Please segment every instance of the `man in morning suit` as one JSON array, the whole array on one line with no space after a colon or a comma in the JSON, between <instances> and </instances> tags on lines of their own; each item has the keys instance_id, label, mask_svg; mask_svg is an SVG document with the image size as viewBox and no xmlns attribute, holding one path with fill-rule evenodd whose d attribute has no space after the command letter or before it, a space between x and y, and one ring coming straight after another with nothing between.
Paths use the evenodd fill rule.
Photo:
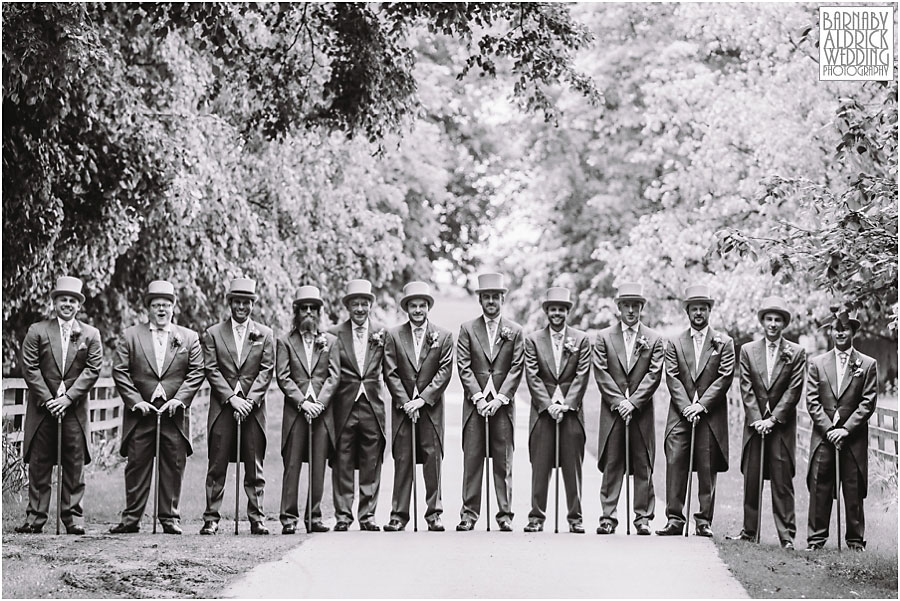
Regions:
<instances>
[{"instance_id":1,"label":"man in morning suit","mask_svg":"<svg viewBox=\"0 0 900 601\"><path fill-rule=\"evenodd\" d=\"M597 534L613 534L618 524L617 509L625 471L625 428L629 429L629 469L634 478L633 507L637 535L650 535L650 523L655 515L655 497L652 479L656 448L653 396L661 382L665 342L659 333L641 324L641 317L646 301L640 283L623 283L619 288L615 300L619 313L620 322L598 333L594 349L594 368L596 380L601 393L598 457L598 466L604 476L600 492L601 514Z\"/></svg>"},{"instance_id":2,"label":"man in morning suit","mask_svg":"<svg viewBox=\"0 0 900 601\"><path fill-rule=\"evenodd\" d=\"M691 326L679 336L669 341L665 350L666 380L671 399L664 440L667 470L666 476L667 524L657 535L680 535L689 517L684 515L684 508L689 466L690 445L693 423L696 432L693 467L697 474L699 510L694 516L697 536L712 537L711 523L713 518L717 473L728 470L728 438L727 393L734 376L734 345L731 338L709 326L709 316L714 303L706 285L695 285L687 288L683 305Z\"/></svg>"},{"instance_id":3,"label":"man in morning suit","mask_svg":"<svg viewBox=\"0 0 900 601\"><path fill-rule=\"evenodd\" d=\"M410 518L409 508L412 479L415 475L415 467L412 463L412 426L416 433L416 462L422 464L427 506L425 516L429 531L443 531L441 493L441 465L443 457L444 419L444 392L449 383L452 372L453 340L450 332L432 323L427 316L434 302L429 285L423 282L411 282L405 286L399 306L408 314L409 321L388 331L384 353L385 381L392 397L392 452L395 467L391 517L390 522L383 527L385 531L402 531Z\"/></svg>"},{"instance_id":4,"label":"man in morning suit","mask_svg":"<svg viewBox=\"0 0 900 601\"><path fill-rule=\"evenodd\" d=\"M200 535L214 535L217 531L229 462L237 460L236 437L238 423L241 428L241 459L244 465L244 488L247 499L247 512L252 534L267 535L263 505L265 482L263 468L266 446L266 393L271 382L275 358L275 347L272 329L249 318L256 298L256 280L241 278L232 279L226 299L230 306L231 317L207 329L201 338L206 376L210 384L210 403L208 415L207 438L209 462L206 483L206 509Z\"/></svg>"},{"instance_id":5,"label":"man in morning suit","mask_svg":"<svg viewBox=\"0 0 900 601\"><path fill-rule=\"evenodd\" d=\"M197 332L172 323L176 299L174 286L170 282L157 280L149 284L144 304L149 308L150 322L129 327L123 332L113 364L113 378L124 405L120 454L128 458L125 469L126 503L120 523L109 530L114 534L138 532L142 516L151 491L151 481L155 451L156 416L161 413L160 432L159 488L159 519L166 534L182 534L178 507L186 459L192 452L188 408L204 379L203 354Z\"/></svg>"},{"instance_id":6,"label":"man in morning suit","mask_svg":"<svg viewBox=\"0 0 900 601\"><path fill-rule=\"evenodd\" d=\"M463 504L460 512L461 520L456 529L460 531L471 531L479 516L481 506L482 482L486 449L485 432L485 418L489 423L489 455L493 465L492 472L498 507L496 518L501 531L512 531L512 457L514 448L515 394L523 374L524 362L524 336L520 325L500 315L507 289L502 274L488 273L478 275L478 297L484 315L462 324L457 342L457 367L464 391L462 444L464 453Z\"/></svg>"},{"instance_id":7,"label":"man in morning suit","mask_svg":"<svg viewBox=\"0 0 900 601\"><path fill-rule=\"evenodd\" d=\"M384 401L381 397L384 349L386 334L385 329L371 322L369 316L374 298L369 280L350 280L342 300L351 317L331 331L338 337L337 347L340 354L340 381L333 402L333 416L335 427L336 455L332 472L334 505L337 522L334 531L347 531L353 520L352 505L354 493L354 470L359 469L359 494L358 517L361 531L379 531L380 527L374 521L379 489L384 448L386 443L385 426L386 419Z\"/></svg>"},{"instance_id":8,"label":"man in morning suit","mask_svg":"<svg viewBox=\"0 0 900 601\"><path fill-rule=\"evenodd\" d=\"M99 330L74 318L84 301L81 279L61 276L51 294L56 317L31 324L23 342L22 357L23 374L28 390L24 430L24 460L28 465L28 501L25 524L14 528L18 533L40 533L48 518L50 502L52 470L57 458L57 428L61 425L62 486L60 516L68 534L84 535L82 500L85 488L83 468L91 460L89 450L90 433L88 395L98 378L102 360L102 350Z\"/></svg>"},{"instance_id":9,"label":"man in morning suit","mask_svg":"<svg viewBox=\"0 0 900 601\"><path fill-rule=\"evenodd\" d=\"M791 314L784 299L777 297L764 298L757 315L764 331L764 338L742 345L740 353L740 385L745 414L741 461L741 470L744 476L744 523L739 539L755 541L761 501L759 497L759 480L761 444L765 440L764 477L770 480L773 512L777 533L782 547L792 551L796 531L793 480L795 472L796 426L796 408L801 396L806 367L805 351L802 347L783 338L782 333L791 321Z\"/></svg>"},{"instance_id":10,"label":"man in morning suit","mask_svg":"<svg viewBox=\"0 0 900 601\"><path fill-rule=\"evenodd\" d=\"M320 330L323 301L319 288L305 284L299 288L293 302L293 327L289 335L278 339L276 366L277 381L284 394L281 452L284 466L280 515L283 535L295 534L300 514L298 506L298 489L302 463L307 463L312 472L311 502L312 506L311 514L303 519L309 532L326 532L330 529L322 523L321 502L323 493L326 462L331 453L334 430L331 404L340 379L340 361L335 335ZM312 430L312 458L308 457L310 445L309 435Z\"/></svg>"},{"instance_id":11,"label":"man in morning suit","mask_svg":"<svg viewBox=\"0 0 900 601\"><path fill-rule=\"evenodd\" d=\"M591 343L584 332L567 326L566 319L573 305L569 289L553 286L547 290L542 306L549 323L547 327L529 334L524 340L525 374L526 382L531 395L531 410L529 424L529 456L532 467L532 506L525 532L541 532L546 516L547 498L551 472L556 466L556 449L558 443L559 455L559 466L562 471L567 501L567 519L571 533L584 534L581 502L582 478L585 438L583 400L590 378L591 356Z\"/></svg>"},{"instance_id":12,"label":"man in morning suit","mask_svg":"<svg viewBox=\"0 0 900 601\"><path fill-rule=\"evenodd\" d=\"M875 410L877 398L877 365L874 359L853 348L853 337L860 327L860 321L852 316L846 307L838 308L829 327L834 349L809 360L806 403L813 425L810 444L810 458L807 479L809 492L808 551L814 551L823 547L828 538L833 499L836 495L835 459L839 457L840 481L845 506L846 524L845 538L848 548L861 551L865 548L865 521L863 501L867 494L868 474L868 422Z\"/></svg>"}]
</instances>

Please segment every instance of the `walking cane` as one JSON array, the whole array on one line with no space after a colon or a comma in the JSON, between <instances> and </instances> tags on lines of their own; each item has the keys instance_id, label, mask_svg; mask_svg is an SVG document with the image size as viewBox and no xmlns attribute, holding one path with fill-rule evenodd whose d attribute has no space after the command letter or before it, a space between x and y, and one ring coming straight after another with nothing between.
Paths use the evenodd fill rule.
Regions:
<instances>
[{"instance_id":1,"label":"walking cane","mask_svg":"<svg viewBox=\"0 0 900 601\"><path fill-rule=\"evenodd\" d=\"M691 493L693 474L693 457L695 441L696 421L692 420L690 445L688 481L686 498L685 531L684 537L688 536L690 516Z\"/></svg>"},{"instance_id":2,"label":"walking cane","mask_svg":"<svg viewBox=\"0 0 900 601\"><path fill-rule=\"evenodd\" d=\"M630 417L626 418L622 417L625 424L625 475L626 497L626 534L630 536L631 516L631 505L630 482L629 476L630 472ZM630 394L627 388L625 398L629 400Z\"/></svg>"},{"instance_id":3,"label":"walking cane","mask_svg":"<svg viewBox=\"0 0 900 601\"><path fill-rule=\"evenodd\" d=\"M62 432L62 414L57 416L57 491L56 514L56 535L60 534L62 487L62 480L63 476L62 465Z\"/></svg>"},{"instance_id":4,"label":"walking cane","mask_svg":"<svg viewBox=\"0 0 900 601\"><path fill-rule=\"evenodd\" d=\"M417 466L416 422L417 421L414 417L410 417L411 428L412 432L412 471L411 475L412 479L413 509L413 516L414 532L417 532L417 476L416 472Z\"/></svg>"},{"instance_id":5,"label":"walking cane","mask_svg":"<svg viewBox=\"0 0 900 601\"><path fill-rule=\"evenodd\" d=\"M490 474L489 451L489 417L485 414L485 464L484 468L485 474L485 486L487 526L487 531L490 531Z\"/></svg>"},{"instance_id":6,"label":"walking cane","mask_svg":"<svg viewBox=\"0 0 900 601\"><path fill-rule=\"evenodd\" d=\"M159 472L160 450L160 437L161 419L162 415L160 411L156 409L157 413L155 437L154 478L154 507L153 526L152 533L157 534L158 511L159 495Z\"/></svg>"},{"instance_id":7,"label":"walking cane","mask_svg":"<svg viewBox=\"0 0 900 601\"><path fill-rule=\"evenodd\" d=\"M840 466L840 446L836 444L835 447L835 461L836 488L837 510L837 541L838 551L841 552L841 489Z\"/></svg>"},{"instance_id":8,"label":"walking cane","mask_svg":"<svg viewBox=\"0 0 900 601\"><path fill-rule=\"evenodd\" d=\"M307 533L312 533L312 526L313 476L312 472L313 468L313 444L312 440L313 434L312 417L307 414L306 417L308 424L308 482L306 519L307 523Z\"/></svg>"},{"instance_id":9,"label":"walking cane","mask_svg":"<svg viewBox=\"0 0 900 601\"><path fill-rule=\"evenodd\" d=\"M762 501L764 486L764 469L765 447L765 433L761 433L760 465L758 491L757 515L756 542L758 545L761 540L762 505Z\"/></svg>"},{"instance_id":10,"label":"walking cane","mask_svg":"<svg viewBox=\"0 0 900 601\"><path fill-rule=\"evenodd\" d=\"M241 441L242 419L239 413L235 413L236 425L236 465L235 488L235 505L234 528L234 534L239 535L240 488L241 472Z\"/></svg>"},{"instance_id":11,"label":"walking cane","mask_svg":"<svg viewBox=\"0 0 900 601\"><path fill-rule=\"evenodd\" d=\"M558 534L559 502L559 469L560 465L559 450L560 422L556 420L555 427L555 471L555 525L554 532Z\"/></svg>"}]
</instances>

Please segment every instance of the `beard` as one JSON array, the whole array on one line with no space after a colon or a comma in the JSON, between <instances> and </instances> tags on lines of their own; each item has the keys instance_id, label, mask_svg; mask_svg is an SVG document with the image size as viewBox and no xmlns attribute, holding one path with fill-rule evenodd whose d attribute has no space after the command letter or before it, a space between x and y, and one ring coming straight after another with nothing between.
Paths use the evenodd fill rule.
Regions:
<instances>
[{"instance_id":1,"label":"beard","mask_svg":"<svg viewBox=\"0 0 900 601\"><path fill-rule=\"evenodd\" d=\"M295 329L301 333L315 333L318 325L318 315L314 316L304 315L295 315L294 324Z\"/></svg>"}]
</instances>

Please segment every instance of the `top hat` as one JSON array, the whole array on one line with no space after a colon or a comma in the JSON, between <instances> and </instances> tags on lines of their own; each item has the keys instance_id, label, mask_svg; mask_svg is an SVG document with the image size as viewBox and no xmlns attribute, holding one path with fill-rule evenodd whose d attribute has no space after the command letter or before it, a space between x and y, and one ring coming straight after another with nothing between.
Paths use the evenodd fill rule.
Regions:
<instances>
[{"instance_id":1,"label":"top hat","mask_svg":"<svg viewBox=\"0 0 900 601\"><path fill-rule=\"evenodd\" d=\"M568 288L560 287L551 287L546 292L545 297L542 303L542 308L545 312L550 304L563 305L568 309L572 309L573 303L571 300L571 293Z\"/></svg>"},{"instance_id":2,"label":"top hat","mask_svg":"<svg viewBox=\"0 0 900 601\"><path fill-rule=\"evenodd\" d=\"M783 298L775 296L771 296L763 299L761 306L757 313L759 321L762 322L765 314L768 313L777 313L783 317L786 326L790 323L792 316L791 311L787 308L787 304Z\"/></svg>"},{"instance_id":3,"label":"top hat","mask_svg":"<svg viewBox=\"0 0 900 601\"><path fill-rule=\"evenodd\" d=\"M709 287L705 285L693 285L686 288L684 293L683 308L687 309L689 304L702 302L707 303L710 309L715 305L715 301L710 295Z\"/></svg>"},{"instance_id":4,"label":"top hat","mask_svg":"<svg viewBox=\"0 0 900 601\"><path fill-rule=\"evenodd\" d=\"M622 301L637 301L646 304L646 299L643 295L642 286L640 283L630 282L624 282L618 287L615 299L616 304Z\"/></svg>"},{"instance_id":5,"label":"top hat","mask_svg":"<svg viewBox=\"0 0 900 601\"><path fill-rule=\"evenodd\" d=\"M305 285L298 288L293 303L293 307L304 302L310 302L315 304L319 307L322 307L324 303L320 291L318 287L310 285Z\"/></svg>"},{"instance_id":6,"label":"top hat","mask_svg":"<svg viewBox=\"0 0 900 601\"><path fill-rule=\"evenodd\" d=\"M407 311L407 305L409 301L418 298L425 299L428 303L429 309L433 306L434 301L429 284L418 281L414 281L405 285L403 289L403 296L400 301L400 306L403 311Z\"/></svg>"},{"instance_id":7,"label":"top hat","mask_svg":"<svg viewBox=\"0 0 900 601\"><path fill-rule=\"evenodd\" d=\"M496 291L505 293L509 290L504 285L504 278L503 274L497 273L486 273L478 275L478 286L476 293Z\"/></svg>"},{"instance_id":8,"label":"top hat","mask_svg":"<svg viewBox=\"0 0 900 601\"><path fill-rule=\"evenodd\" d=\"M248 278L236 278L231 281L229 290L226 295L226 300L229 300L234 297L248 298L255 301L258 297L255 292L256 286L256 281Z\"/></svg>"},{"instance_id":9,"label":"top hat","mask_svg":"<svg viewBox=\"0 0 900 601\"><path fill-rule=\"evenodd\" d=\"M350 280L347 284L346 292L342 299L342 302L346 307L351 299L357 297L362 297L367 299L370 303L374 303L375 297L371 292L372 288L371 282L364 279L357 279L355 280Z\"/></svg>"},{"instance_id":10,"label":"top hat","mask_svg":"<svg viewBox=\"0 0 900 601\"><path fill-rule=\"evenodd\" d=\"M149 305L150 301L155 298L163 298L173 303L176 303L175 290L173 284L164 280L151 281L146 292L144 299L145 305Z\"/></svg>"},{"instance_id":11,"label":"top hat","mask_svg":"<svg viewBox=\"0 0 900 601\"><path fill-rule=\"evenodd\" d=\"M83 282L78 278L66 276L60 276L57 280L55 289L50 292L51 299L55 299L58 295L68 295L77 298L80 304L86 299L82 293Z\"/></svg>"}]
</instances>

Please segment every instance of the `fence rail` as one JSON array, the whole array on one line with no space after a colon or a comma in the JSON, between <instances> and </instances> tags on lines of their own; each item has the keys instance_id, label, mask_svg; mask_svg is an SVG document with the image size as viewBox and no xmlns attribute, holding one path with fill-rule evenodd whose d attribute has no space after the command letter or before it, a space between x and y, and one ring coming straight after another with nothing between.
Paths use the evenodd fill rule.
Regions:
<instances>
[{"instance_id":1,"label":"fence rail","mask_svg":"<svg viewBox=\"0 0 900 601\"><path fill-rule=\"evenodd\" d=\"M105 439L118 435L122 425L123 403L116 389L112 378L107 377L98 379L88 398L90 428L92 435L97 432ZM3 378L2 383L3 402L2 411L2 431L9 441L21 446L24 434L24 421L27 398L26 392L27 386L23 378ZM208 385L205 381L188 409L191 420L191 431L196 434L205 433L205 422L210 390Z\"/></svg>"}]
</instances>

